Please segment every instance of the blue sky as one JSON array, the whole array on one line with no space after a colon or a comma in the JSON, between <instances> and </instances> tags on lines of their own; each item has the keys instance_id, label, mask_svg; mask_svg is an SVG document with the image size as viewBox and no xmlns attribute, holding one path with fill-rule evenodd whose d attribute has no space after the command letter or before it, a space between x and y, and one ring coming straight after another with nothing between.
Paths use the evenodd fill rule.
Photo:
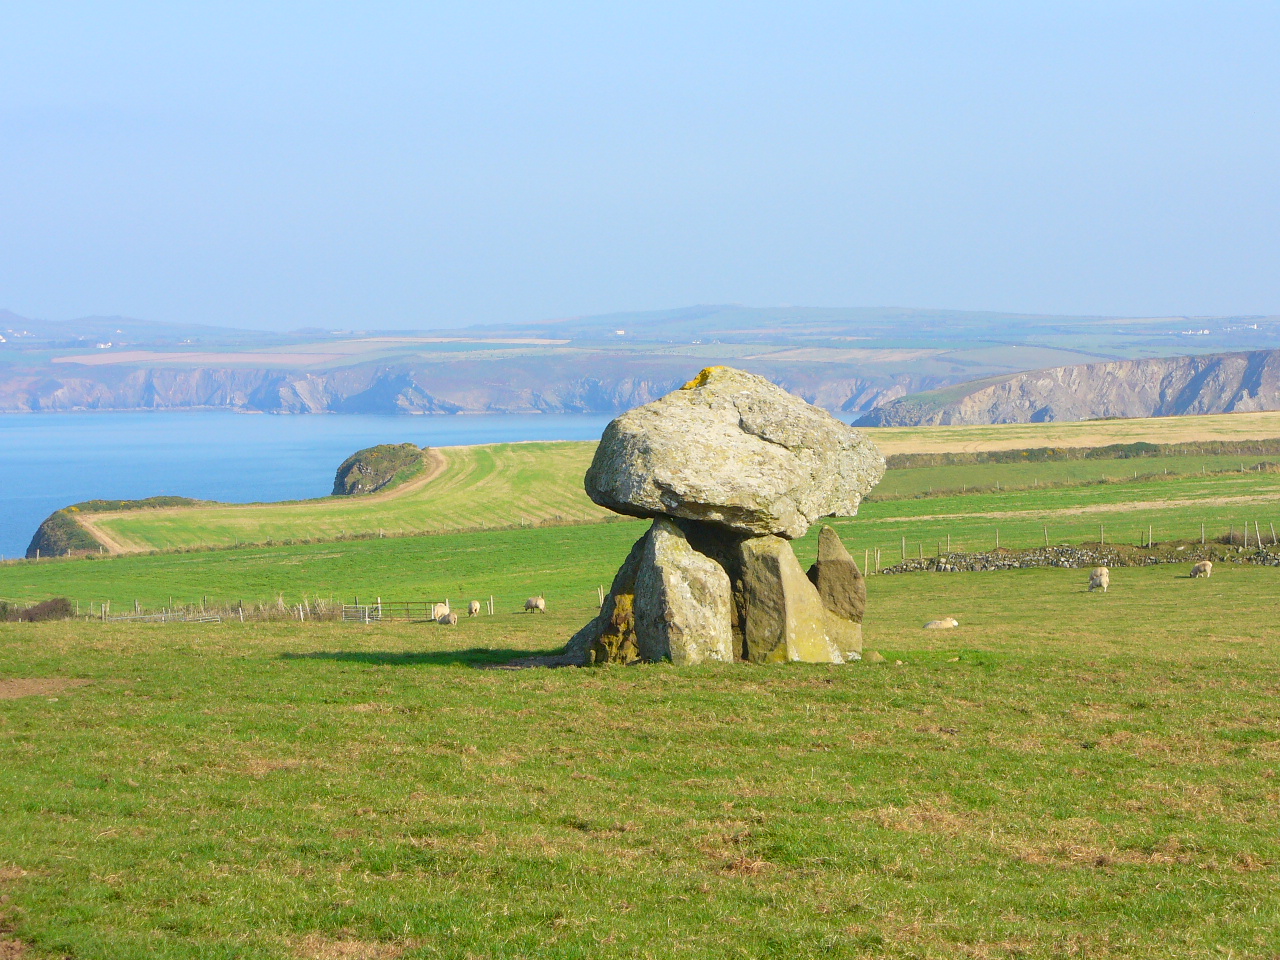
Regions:
<instances>
[{"instance_id":1,"label":"blue sky","mask_svg":"<svg viewBox=\"0 0 1280 960\"><path fill-rule=\"evenodd\" d=\"M717 302L835 306L908 306L1119 315L1280 313L1280 4L1075 3L215 4L109 4L10 3L0 7L0 306L52 320L96 313L278 328L305 326L415 327L518 320Z\"/></svg>"}]
</instances>

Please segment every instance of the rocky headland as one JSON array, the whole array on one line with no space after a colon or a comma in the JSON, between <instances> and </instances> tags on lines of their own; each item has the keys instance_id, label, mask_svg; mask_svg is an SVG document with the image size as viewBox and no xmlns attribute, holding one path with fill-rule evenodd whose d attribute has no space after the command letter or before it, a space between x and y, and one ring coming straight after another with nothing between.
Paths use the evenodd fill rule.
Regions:
<instances>
[{"instance_id":1,"label":"rocky headland","mask_svg":"<svg viewBox=\"0 0 1280 960\"><path fill-rule=\"evenodd\" d=\"M910 395L878 407L858 420L859 426L965 425L1177 416L1280 409L1280 350L1261 351L1082 364L1035 371Z\"/></svg>"}]
</instances>

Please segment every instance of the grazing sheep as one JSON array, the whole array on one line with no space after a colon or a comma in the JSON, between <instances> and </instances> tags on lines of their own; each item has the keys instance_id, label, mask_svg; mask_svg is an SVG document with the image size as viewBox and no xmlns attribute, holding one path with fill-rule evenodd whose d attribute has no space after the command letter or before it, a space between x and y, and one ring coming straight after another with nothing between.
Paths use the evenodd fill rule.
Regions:
<instances>
[{"instance_id":1,"label":"grazing sheep","mask_svg":"<svg viewBox=\"0 0 1280 960\"><path fill-rule=\"evenodd\" d=\"M1203 577L1208 578L1212 576L1213 564L1210 560L1205 560L1197 563L1192 566L1189 576L1193 578Z\"/></svg>"},{"instance_id":2,"label":"grazing sheep","mask_svg":"<svg viewBox=\"0 0 1280 960\"><path fill-rule=\"evenodd\" d=\"M1097 567L1092 570L1088 587L1089 591L1100 589L1106 594L1109 586L1109 569L1105 567Z\"/></svg>"},{"instance_id":3,"label":"grazing sheep","mask_svg":"<svg viewBox=\"0 0 1280 960\"><path fill-rule=\"evenodd\" d=\"M446 602L434 604L432 610L432 618L436 620L440 620L440 618L450 613L450 607L447 601Z\"/></svg>"},{"instance_id":4,"label":"grazing sheep","mask_svg":"<svg viewBox=\"0 0 1280 960\"><path fill-rule=\"evenodd\" d=\"M458 617L456 613L451 611L447 611L437 618L437 623L444 625L456 626L458 622Z\"/></svg>"},{"instance_id":5,"label":"grazing sheep","mask_svg":"<svg viewBox=\"0 0 1280 960\"><path fill-rule=\"evenodd\" d=\"M924 624L924 629L948 629L960 626L958 622L954 617L946 617L946 618L931 621Z\"/></svg>"},{"instance_id":6,"label":"grazing sheep","mask_svg":"<svg viewBox=\"0 0 1280 960\"><path fill-rule=\"evenodd\" d=\"M524 608L525 612L546 612L546 604L543 597L540 595L536 597L527 598Z\"/></svg>"},{"instance_id":7,"label":"grazing sheep","mask_svg":"<svg viewBox=\"0 0 1280 960\"><path fill-rule=\"evenodd\" d=\"M481 605L479 601L473 600L468 604L468 617L480 615Z\"/></svg>"}]
</instances>

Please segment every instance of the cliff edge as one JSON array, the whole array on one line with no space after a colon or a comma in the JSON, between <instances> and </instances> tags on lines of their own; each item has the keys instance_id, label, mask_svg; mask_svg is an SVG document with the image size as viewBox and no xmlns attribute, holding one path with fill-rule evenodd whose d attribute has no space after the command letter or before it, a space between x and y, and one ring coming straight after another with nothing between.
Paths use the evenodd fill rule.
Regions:
<instances>
[{"instance_id":1,"label":"cliff edge","mask_svg":"<svg viewBox=\"0 0 1280 960\"><path fill-rule=\"evenodd\" d=\"M856 426L886 426L966 425L1177 416L1280 409L1280 349L1224 354L1129 360L1061 367L975 382L902 397L866 414Z\"/></svg>"}]
</instances>

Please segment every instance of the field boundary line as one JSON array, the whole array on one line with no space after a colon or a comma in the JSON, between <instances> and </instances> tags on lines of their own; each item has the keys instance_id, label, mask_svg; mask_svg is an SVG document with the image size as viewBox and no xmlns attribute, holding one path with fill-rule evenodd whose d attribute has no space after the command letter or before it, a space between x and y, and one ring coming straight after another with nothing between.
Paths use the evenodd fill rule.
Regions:
<instances>
[{"instance_id":1,"label":"field boundary line","mask_svg":"<svg viewBox=\"0 0 1280 960\"><path fill-rule=\"evenodd\" d=\"M863 517L834 519L856 519L859 523L878 524L926 521L959 520L978 518L988 519L1050 517L1086 514L1125 512L1136 510L1158 510L1197 506L1229 505L1280 501L1280 493L1223 497L1189 498L1149 501L1137 501L1109 504L1097 504L1040 510L1016 510L917 515L900 515L878 518Z\"/></svg>"}]
</instances>

